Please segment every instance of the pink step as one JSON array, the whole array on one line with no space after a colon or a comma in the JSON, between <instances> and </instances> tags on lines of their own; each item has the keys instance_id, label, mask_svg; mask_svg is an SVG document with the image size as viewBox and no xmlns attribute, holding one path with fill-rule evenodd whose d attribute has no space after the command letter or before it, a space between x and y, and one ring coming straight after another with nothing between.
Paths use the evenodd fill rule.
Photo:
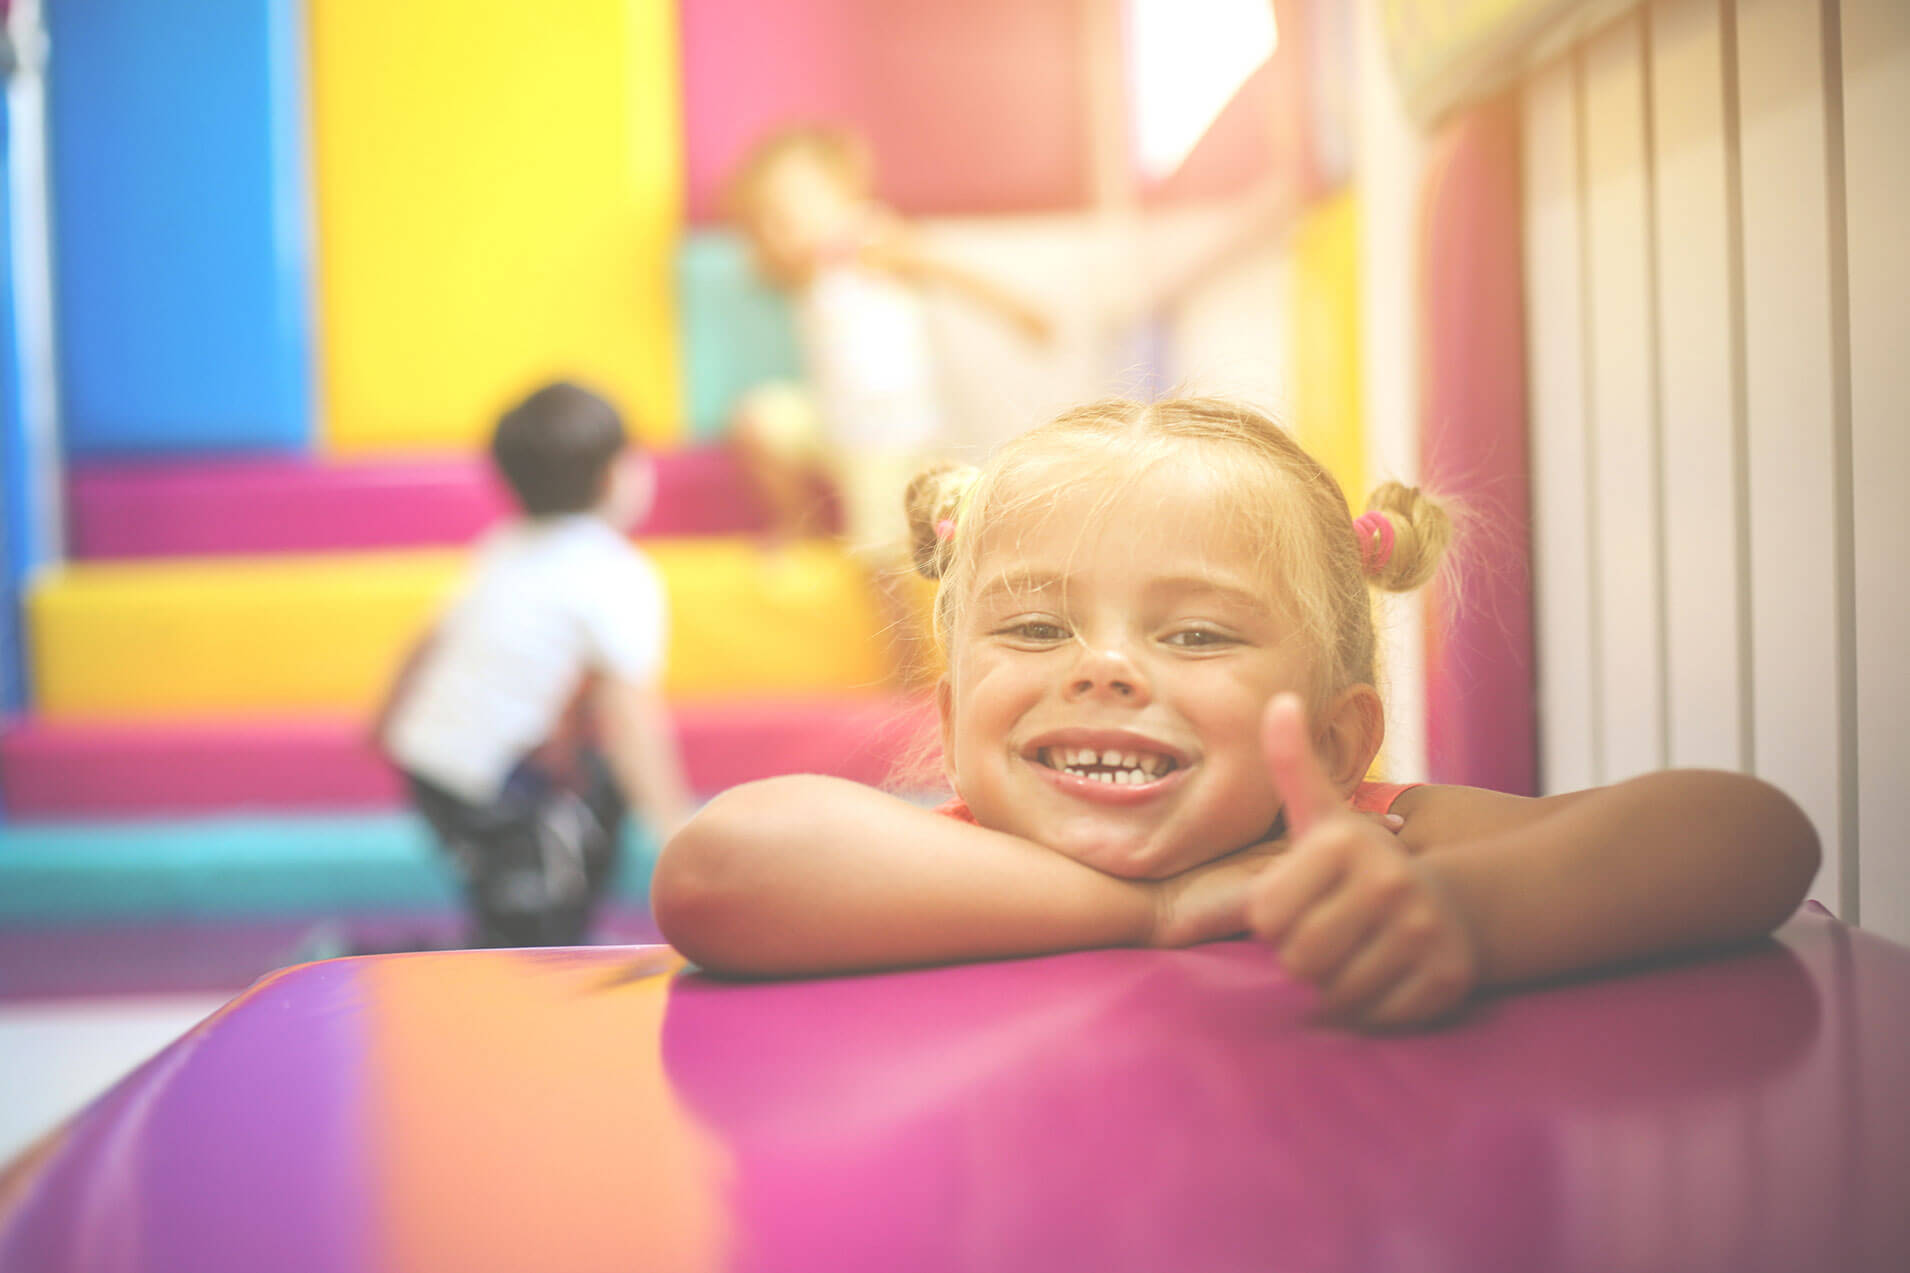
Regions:
<instances>
[{"instance_id":1,"label":"pink step","mask_svg":"<svg viewBox=\"0 0 1910 1273\"><path fill-rule=\"evenodd\" d=\"M332 718L283 718L150 725L54 723L29 719L14 722L0 737L0 798L9 819L165 816L265 809L360 809L390 807L402 799L398 778L367 745L361 721ZM705 795L748 780L789 772L823 773L885 785L921 741L934 735L934 708L921 699L875 695L681 706L676 716L690 784Z\"/></svg>"},{"instance_id":2,"label":"pink step","mask_svg":"<svg viewBox=\"0 0 1910 1273\"><path fill-rule=\"evenodd\" d=\"M450 456L403 459L335 460L270 457L89 464L74 468L69 487L72 553L82 558L131 558L320 551L463 544L504 514L509 500L480 456ZM658 490L654 508L639 533L654 536L723 534L754 531L764 524L759 501L726 449L706 447L657 454Z\"/></svg>"}]
</instances>

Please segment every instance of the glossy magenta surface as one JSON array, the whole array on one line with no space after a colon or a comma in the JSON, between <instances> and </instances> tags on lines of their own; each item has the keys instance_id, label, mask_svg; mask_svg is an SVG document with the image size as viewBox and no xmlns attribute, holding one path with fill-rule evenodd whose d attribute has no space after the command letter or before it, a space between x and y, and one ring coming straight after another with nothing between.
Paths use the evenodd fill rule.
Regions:
<instances>
[{"instance_id":1,"label":"glossy magenta surface","mask_svg":"<svg viewBox=\"0 0 1910 1273\"><path fill-rule=\"evenodd\" d=\"M307 965L267 979L155 1058L0 1178L0 1268L154 1270L1111 1270L1892 1270L1910 1265L1910 952L1807 910L1769 942L1737 954L1498 997L1441 1032L1368 1039L1307 1023L1308 994L1285 979L1264 948L1235 942L1180 952L1112 951L861 978L741 986L678 973L674 955L657 947L403 955Z\"/></svg>"}]
</instances>

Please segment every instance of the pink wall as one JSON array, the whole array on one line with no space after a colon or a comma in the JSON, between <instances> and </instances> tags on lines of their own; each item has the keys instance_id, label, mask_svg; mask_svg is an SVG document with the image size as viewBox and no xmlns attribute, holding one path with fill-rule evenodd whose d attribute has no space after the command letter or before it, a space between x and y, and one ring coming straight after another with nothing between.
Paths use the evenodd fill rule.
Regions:
<instances>
[{"instance_id":1,"label":"pink wall","mask_svg":"<svg viewBox=\"0 0 1910 1273\"><path fill-rule=\"evenodd\" d=\"M721 180L756 137L788 120L823 120L857 127L873 146L880 195L908 214L946 214L1048 210L1080 207L1088 196L1088 154L1080 5L1019 0L790 0L767 6L756 0L694 0L684 4L681 22L689 211L693 221L716 219Z\"/></svg>"},{"instance_id":2,"label":"pink wall","mask_svg":"<svg viewBox=\"0 0 1910 1273\"><path fill-rule=\"evenodd\" d=\"M1432 780L1537 795L1535 680L1532 626L1531 525L1526 407L1521 206L1516 99L1501 98L1450 125L1432 148L1422 191L1421 320L1424 344L1421 413L1423 471L1432 489L1460 498L1478 523L1459 544L1459 595L1434 588L1427 627L1428 761Z\"/></svg>"}]
</instances>

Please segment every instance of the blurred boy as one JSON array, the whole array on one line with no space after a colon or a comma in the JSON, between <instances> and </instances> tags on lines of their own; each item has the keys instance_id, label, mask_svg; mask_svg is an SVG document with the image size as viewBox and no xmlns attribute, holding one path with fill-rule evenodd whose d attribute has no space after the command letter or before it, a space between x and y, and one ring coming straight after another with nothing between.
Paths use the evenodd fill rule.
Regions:
<instances>
[{"instance_id":1,"label":"blurred boy","mask_svg":"<svg viewBox=\"0 0 1910 1273\"><path fill-rule=\"evenodd\" d=\"M377 739L406 777L412 798L464 875L476 947L580 944L612 875L626 800L637 805L665 837L689 815L690 803L660 687L667 633L666 600L654 569L624 534L646 511L654 478L648 459L630 446L619 414L603 398L574 384L556 383L539 389L499 418L491 443L492 458L521 512L483 540L463 592L408 658L379 717Z\"/></svg>"}]
</instances>

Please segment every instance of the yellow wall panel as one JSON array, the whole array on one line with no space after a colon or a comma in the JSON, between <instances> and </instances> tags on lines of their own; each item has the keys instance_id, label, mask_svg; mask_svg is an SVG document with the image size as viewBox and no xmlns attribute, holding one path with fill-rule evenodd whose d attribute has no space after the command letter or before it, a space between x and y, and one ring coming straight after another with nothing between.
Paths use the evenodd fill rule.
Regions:
<instances>
[{"instance_id":1,"label":"yellow wall panel","mask_svg":"<svg viewBox=\"0 0 1910 1273\"><path fill-rule=\"evenodd\" d=\"M379 699L400 657L456 589L464 559L461 554L433 551L68 566L38 579L28 599L35 701L39 712L52 718L148 718L307 710L368 712ZM867 687L880 683L888 667L864 570L827 542L797 544L766 556L745 539L660 540L645 547L664 579L673 617L666 689L680 697L713 697Z\"/></svg>"},{"instance_id":2,"label":"yellow wall panel","mask_svg":"<svg viewBox=\"0 0 1910 1273\"><path fill-rule=\"evenodd\" d=\"M1291 244L1293 425L1301 443L1331 471L1344 490L1354 513L1361 511L1367 491L1364 454L1359 335L1357 203L1350 193L1337 196L1308 211L1296 229Z\"/></svg>"},{"instance_id":3,"label":"yellow wall panel","mask_svg":"<svg viewBox=\"0 0 1910 1273\"><path fill-rule=\"evenodd\" d=\"M616 400L640 435L654 443L679 436L680 414L671 264L682 204L676 7L665 0L570 0L544 7L511 0L323 0L310 6L324 435L329 450L349 452L479 444L498 408L542 379L565 374L596 384Z\"/></svg>"}]
</instances>

